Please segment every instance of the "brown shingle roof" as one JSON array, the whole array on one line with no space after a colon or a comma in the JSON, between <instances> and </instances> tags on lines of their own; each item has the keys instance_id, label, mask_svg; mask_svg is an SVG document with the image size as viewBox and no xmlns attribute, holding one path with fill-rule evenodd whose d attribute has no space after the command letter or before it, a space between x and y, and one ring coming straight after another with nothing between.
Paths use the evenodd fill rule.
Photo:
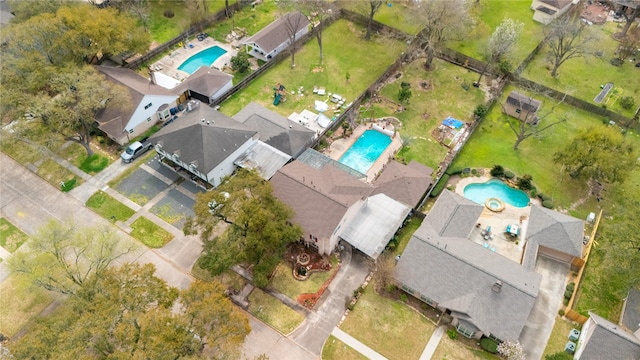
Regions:
<instances>
[{"instance_id":1,"label":"brown shingle roof","mask_svg":"<svg viewBox=\"0 0 640 360\"><path fill-rule=\"evenodd\" d=\"M233 77L233 76L212 68L202 66L186 80L172 90L173 93L178 95L183 93L188 90L210 97L227 84Z\"/></svg>"},{"instance_id":2,"label":"brown shingle roof","mask_svg":"<svg viewBox=\"0 0 640 360\"><path fill-rule=\"evenodd\" d=\"M413 208L419 205L420 201L433 182L431 175L434 170L413 160L407 165L402 164L394 160L388 163L382 173L373 183L376 187L375 194L382 193L396 200Z\"/></svg>"}]
</instances>

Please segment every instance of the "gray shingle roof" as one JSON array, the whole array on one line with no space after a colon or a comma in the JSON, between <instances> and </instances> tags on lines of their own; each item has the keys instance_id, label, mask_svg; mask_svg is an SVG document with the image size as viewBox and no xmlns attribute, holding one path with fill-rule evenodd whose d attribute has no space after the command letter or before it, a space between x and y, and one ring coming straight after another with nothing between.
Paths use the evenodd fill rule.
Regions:
<instances>
[{"instance_id":1,"label":"gray shingle roof","mask_svg":"<svg viewBox=\"0 0 640 360\"><path fill-rule=\"evenodd\" d=\"M542 103L540 101L513 91L508 95L506 102L517 107L529 112L536 112L540 107Z\"/></svg>"},{"instance_id":2,"label":"gray shingle roof","mask_svg":"<svg viewBox=\"0 0 640 360\"><path fill-rule=\"evenodd\" d=\"M628 360L636 360L640 359L640 340L630 333L626 331L619 326L595 314L590 312L590 318L593 322L589 327L583 343L578 351L581 351L580 360L598 360L605 359Z\"/></svg>"},{"instance_id":3,"label":"gray shingle roof","mask_svg":"<svg viewBox=\"0 0 640 360\"><path fill-rule=\"evenodd\" d=\"M289 40L289 33L287 29L287 17L289 17L289 22L291 26L298 26L296 33L302 29L309 26L310 23L306 17L300 12L291 12L281 17L262 29L257 33L245 40L242 44L255 43L267 54L271 52L283 43Z\"/></svg>"},{"instance_id":4,"label":"gray shingle roof","mask_svg":"<svg viewBox=\"0 0 640 360\"><path fill-rule=\"evenodd\" d=\"M434 170L413 160L407 165L402 164L393 160L385 166L384 170L380 175L373 183L376 189L374 193L382 193L413 208L417 207L420 201L433 182L431 175Z\"/></svg>"},{"instance_id":5,"label":"gray shingle roof","mask_svg":"<svg viewBox=\"0 0 640 360\"><path fill-rule=\"evenodd\" d=\"M440 237L468 237L483 209L483 206L456 194L446 189L440 196L427 216L427 220Z\"/></svg>"},{"instance_id":6,"label":"gray shingle roof","mask_svg":"<svg viewBox=\"0 0 640 360\"><path fill-rule=\"evenodd\" d=\"M202 66L182 83L171 90L173 93L178 95L183 93L188 90L210 97L214 95L219 90L225 86L233 77L232 75L219 71L215 69Z\"/></svg>"},{"instance_id":7,"label":"gray shingle roof","mask_svg":"<svg viewBox=\"0 0 640 360\"><path fill-rule=\"evenodd\" d=\"M631 288L628 293L625 302L624 311L622 315L621 322L626 328L633 332L640 329L640 289Z\"/></svg>"},{"instance_id":8,"label":"gray shingle roof","mask_svg":"<svg viewBox=\"0 0 640 360\"><path fill-rule=\"evenodd\" d=\"M584 224L582 220L548 209L533 204L531 207L530 217L526 235L528 241L578 257L582 257L582 243L584 232Z\"/></svg>"},{"instance_id":9,"label":"gray shingle roof","mask_svg":"<svg viewBox=\"0 0 640 360\"><path fill-rule=\"evenodd\" d=\"M541 3L548 4L546 5L552 6L557 9L561 9L570 4L571 4L572 0L540 0Z\"/></svg>"},{"instance_id":10,"label":"gray shingle roof","mask_svg":"<svg viewBox=\"0 0 640 360\"><path fill-rule=\"evenodd\" d=\"M161 130L150 138L151 143L161 145L164 151L171 153L178 152L181 160L187 163L194 163L199 172L207 174L228 157L243 144L254 136L256 132L213 109L208 106L200 106L192 111L184 114L180 118Z\"/></svg>"},{"instance_id":11,"label":"gray shingle roof","mask_svg":"<svg viewBox=\"0 0 640 360\"><path fill-rule=\"evenodd\" d=\"M260 140L295 158L303 152L308 146L315 135L313 131L270 110L254 102L251 102L236 114L232 117L258 132Z\"/></svg>"}]
</instances>

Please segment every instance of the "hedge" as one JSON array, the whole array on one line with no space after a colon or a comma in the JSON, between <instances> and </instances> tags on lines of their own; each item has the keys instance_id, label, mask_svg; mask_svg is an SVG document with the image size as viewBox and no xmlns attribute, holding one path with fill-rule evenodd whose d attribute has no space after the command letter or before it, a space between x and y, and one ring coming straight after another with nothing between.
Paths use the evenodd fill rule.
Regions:
<instances>
[{"instance_id":1,"label":"hedge","mask_svg":"<svg viewBox=\"0 0 640 360\"><path fill-rule=\"evenodd\" d=\"M553 207L553 202L550 200L544 200L542 204L543 206L544 207L549 209L553 209L554 205Z\"/></svg>"},{"instance_id":2,"label":"hedge","mask_svg":"<svg viewBox=\"0 0 640 360\"><path fill-rule=\"evenodd\" d=\"M430 197L437 197L442 191L448 182L450 175L445 173L441 178L439 182L436 185L431 193Z\"/></svg>"},{"instance_id":3,"label":"hedge","mask_svg":"<svg viewBox=\"0 0 640 360\"><path fill-rule=\"evenodd\" d=\"M509 171L505 171L504 175L506 179L511 179L515 177L515 174L513 172Z\"/></svg>"},{"instance_id":4,"label":"hedge","mask_svg":"<svg viewBox=\"0 0 640 360\"><path fill-rule=\"evenodd\" d=\"M494 354L498 353L497 349L498 345L499 344L495 341L489 338L482 338L480 342L481 347L486 351L491 353Z\"/></svg>"}]
</instances>

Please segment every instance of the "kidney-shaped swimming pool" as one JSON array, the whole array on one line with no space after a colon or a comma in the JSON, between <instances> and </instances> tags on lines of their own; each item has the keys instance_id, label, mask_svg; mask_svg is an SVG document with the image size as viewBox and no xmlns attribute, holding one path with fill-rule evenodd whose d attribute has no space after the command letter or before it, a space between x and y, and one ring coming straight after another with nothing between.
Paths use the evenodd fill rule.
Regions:
<instances>
[{"instance_id":1,"label":"kidney-shaped swimming pool","mask_svg":"<svg viewBox=\"0 0 640 360\"><path fill-rule=\"evenodd\" d=\"M529 196L523 191L511 188L499 180L493 179L483 183L475 183L465 186L463 193L465 197L479 204L485 204L486 200L490 198L497 198L515 207L525 207L529 204L530 200Z\"/></svg>"}]
</instances>

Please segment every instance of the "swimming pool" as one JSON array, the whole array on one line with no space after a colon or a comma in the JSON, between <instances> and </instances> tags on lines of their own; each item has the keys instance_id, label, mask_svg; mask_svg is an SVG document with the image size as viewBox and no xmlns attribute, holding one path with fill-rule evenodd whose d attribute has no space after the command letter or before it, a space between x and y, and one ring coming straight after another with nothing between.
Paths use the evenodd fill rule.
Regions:
<instances>
[{"instance_id":1,"label":"swimming pool","mask_svg":"<svg viewBox=\"0 0 640 360\"><path fill-rule=\"evenodd\" d=\"M197 53L193 55L183 62L178 68L178 70L184 71L190 74L192 74L202 66L210 67L218 58L227 52L227 51L218 46L213 46Z\"/></svg>"},{"instance_id":2,"label":"swimming pool","mask_svg":"<svg viewBox=\"0 0 640 360\"><path fill-rule=\"evenodd\" d=\"M392 141L391 137L383 133L376 130L366 130L347 151L339 160L339 162L365 174L382 153Z\"/></svg>"},{"instance_id":3,"label":"swimming pool","mask_svg":"<svg viewBox=\"0 0 640 360\"><path fill-rule=\"evenodd\" d=\"M530 201L529 196L523 191L511 188L499 180L493 179L483 183L475 183L465 186L463 193L465 197L477 203L484 205L488 198L496 198L516 207L526 207Z\"/></svg>"}]
</instances>

